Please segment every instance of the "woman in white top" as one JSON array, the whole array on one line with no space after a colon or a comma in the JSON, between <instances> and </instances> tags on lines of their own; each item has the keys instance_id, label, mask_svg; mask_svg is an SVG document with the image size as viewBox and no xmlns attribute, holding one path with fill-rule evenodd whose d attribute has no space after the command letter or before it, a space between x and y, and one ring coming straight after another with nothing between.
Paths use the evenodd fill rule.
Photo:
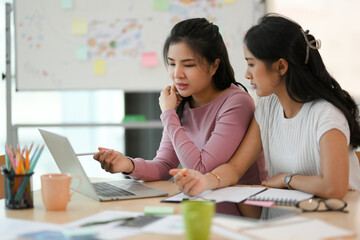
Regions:
<instances>
[{"instance_id":1,"label":"woman in white top","mask_svg":"<svg viewBox=\"0 0 360 240\"><path fill-rule=\"evenodd\" d=\"M354 151L360 144L359 110L356 104L349 94L343 90L333 77L327 71L318 50L321 42L295 22L284 17L274 14L262 17L258 25L252 27L247 33L244 40L244 54L248 65L245 77L250 80L260 99L256 108L255 115L243 141L229 162L218 167L213 171L205 175L193 170L181 171L175 169L171 171L180 190L189 195L196 195L208 189L214 189L235 184L263 150L270 178L261 184L271 187L295 189L311 193L320 197L331 198L343 198L349 189L360 190L360 169L358 160Z\"/></svg>"}]
</instances>

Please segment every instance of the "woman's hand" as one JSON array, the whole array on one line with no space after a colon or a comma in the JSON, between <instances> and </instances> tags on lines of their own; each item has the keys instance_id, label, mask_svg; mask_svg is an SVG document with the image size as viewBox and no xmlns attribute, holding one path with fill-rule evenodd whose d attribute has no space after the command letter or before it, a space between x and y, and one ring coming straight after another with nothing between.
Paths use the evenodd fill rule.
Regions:
<instances>
[{"instance_id":1,"label":"woman's hand","mask_svg":"<svg viewBox=\"0 0 360 240\"><path fill-rule=\"evenodd\" d=\"M130 173L133 171L134 167L132 161L121 153L116 151L112 149L103 148L99 147L99 152L94 155L93 158L99 162L104 170L111 173L116 173L123 172Z\"/></svg>"},{"instance_id":2,"label":"woman's hand","mask_svg":"<svg viewBox=\"0 0 360 240\"><path fill-rule=\"evenodd\" d=\"M185 194L191 196L195 196L199 194L208 189L208 184L206 176L197 171L193 170L185 169L171 169L169 173L174 176L175 183L176 183L180 191L181 191Z\"/></svg>"},{"instance_id":3,"label":"woman's hand","mask_svg":"<svg viewBox=\"0 0 360 240\"><path fill-rule=\"evenodd\" d=\"M289 174L278 174L274 176L267 180L262 182L262 185L269 187L278 188L286 188L286 186L284 181L285 177Z\"/></svg>"},{"instance_id":4,"label":"woman's hand","mask_svg":"<svg viewBox=\"0 0 360 240\"><path fill-rule=\"evenodd\" d=\"M165 88L165 89L161 91L159 99L159 104L162 112L163 112L169 109L174 109L179 105L182 100L181 96L179 95L175 86L173 85L174 86L169 86Z\"/></svg>"}]
</instances>

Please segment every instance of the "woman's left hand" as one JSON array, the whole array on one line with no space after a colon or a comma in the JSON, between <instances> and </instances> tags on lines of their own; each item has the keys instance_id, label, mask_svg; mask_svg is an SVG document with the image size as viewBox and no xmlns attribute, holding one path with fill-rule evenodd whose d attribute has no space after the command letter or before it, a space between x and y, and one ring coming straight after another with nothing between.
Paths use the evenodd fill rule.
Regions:
<instances>
[{"instance_id":1,"label":"woman's left hand","mask_svg":"<svg viewBox=\"0 0 360 240\"><path fill-rule=\"evenodd\" d=\"M177 90L175 86L173 85L174 86L170 86L166 87L163 91L161 91L159 99L159 104L162 112L163 112L169 109L174 109L179 105L182 100L181 96L177 93Z\"/></svg>"},{"instance_id":2,"label":"woman's left hand","mask_svg":"<svg viewBox=\"0 0 360 240\"><path fill-rule=\"evenodd\" d=\"M262 185L269 187L280 188L286 188L286 186L284 180L284 178L289 174L278 174L274 176L267 180L262 182Z\"/></svg>"}]
</instances>

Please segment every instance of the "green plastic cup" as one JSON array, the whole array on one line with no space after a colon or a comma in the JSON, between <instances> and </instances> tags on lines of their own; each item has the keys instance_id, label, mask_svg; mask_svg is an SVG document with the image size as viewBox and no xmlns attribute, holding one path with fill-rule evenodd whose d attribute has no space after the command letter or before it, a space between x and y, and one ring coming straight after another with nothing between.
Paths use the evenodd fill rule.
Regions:
<instances>
[{"instance_id":1,"label":"green plastic cup","mask_svg":"<svg viewBox=\"0 0 360 240\"><path fill-rule=\"evenodd\" d=\"M184 200L181 204L181 209L184 221L186 237L187 240L205 240L209 239L212 220L215 210L215 202L211 201L198 201Z\"/></svg>"}]
</instances>

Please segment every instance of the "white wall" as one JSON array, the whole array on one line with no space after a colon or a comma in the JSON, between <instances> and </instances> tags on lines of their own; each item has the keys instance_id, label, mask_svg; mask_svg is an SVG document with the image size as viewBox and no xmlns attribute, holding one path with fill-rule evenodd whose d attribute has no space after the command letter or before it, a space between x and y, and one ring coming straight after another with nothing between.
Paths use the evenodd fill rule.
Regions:
<instances>
[{"instance_id":1,"label":"white wall","mask_svg":"<svg viewBox=\"0 0 360 240\"><path fill-rule=\"evenodd\" d=\"M309 30L318 39L322 42L320 53L329 72L341 85L346 90L360 103L360 61L359 57L360 49L360 29L359 25L360 21L360 0L268 0L268 11L279 13L291 18L296 21L302 26L304 30Z\"/></svg>"}]
</instances>

